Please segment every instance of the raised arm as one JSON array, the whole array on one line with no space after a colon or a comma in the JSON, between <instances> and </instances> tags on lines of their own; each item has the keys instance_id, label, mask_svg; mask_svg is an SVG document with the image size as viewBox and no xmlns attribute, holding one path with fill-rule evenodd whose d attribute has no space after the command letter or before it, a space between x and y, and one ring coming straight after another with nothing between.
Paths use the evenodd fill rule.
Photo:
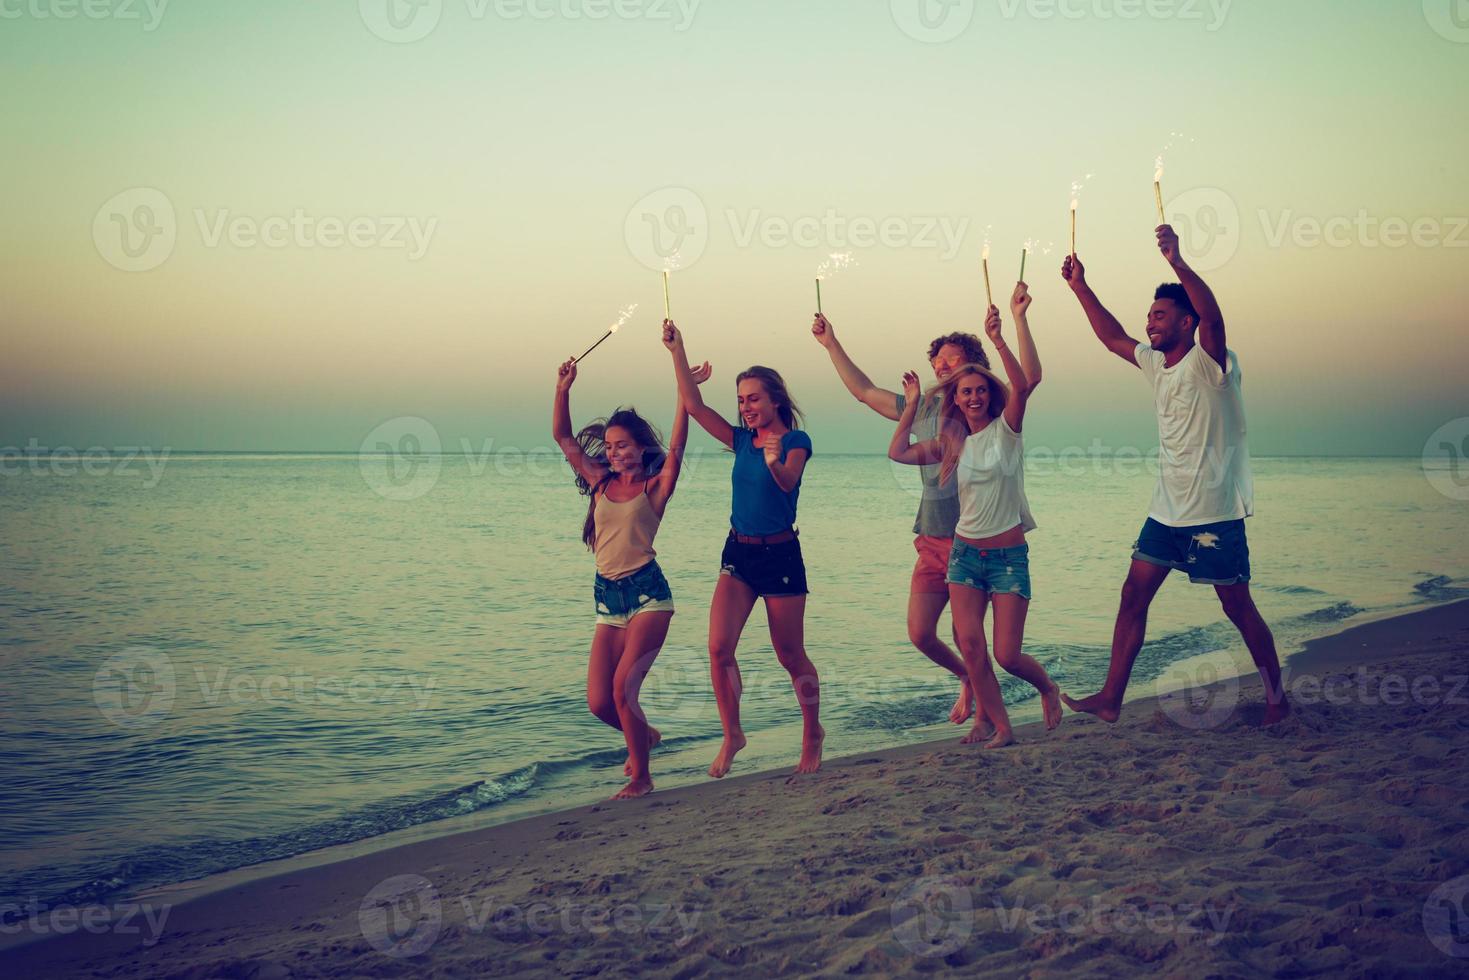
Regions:
<instances>
[{"instance_id":1,"label":"raised arm","mask_svg":"<svg viewBox=\"0 0 1469 980\"><path fill-rule=\"evenodd\" d=\"M903 375L905 406L898 419L898 425L889 447L889 458L893 461L910 465L924 465L939 462L942 458L942 446L938 438L917 443L912 443L912 427L916 417L917 407L922 398L921 385L917 374L911 371Z\"/></svg>"},{"instance_id":2,"label":"raised arm","mask_svg":"<svg viewBox=\"0 0 1469 980\"><path fill-rule=\"evenodd\" d=\"M766 465L777 485L782 491L788 493L798 485L809 456L808 451L803 448L794 448L788 451L784 462L780 459L782 440L782 435L769 434L762 445Z\"/></svg>"},{"instance_id":3,"label":"raised arm","mask_svg":"<svg viewBox=\"0 0 1469 980\"><path fill-rule=\"evenodd\" d=\"M1210 288L1181 256L1179 238L1171 225L1164 224L1157 228L1158 244L1161 252L1177 275L1199 317L1197 340L1205 352L1218 363L1223 370L1228 370L1225 326L1217 300Z\"/></svg>"},{"instance_id":4,"label":"raised arm","mask_svg":"<svg viewBox=\"0 0 1469 980\"><path fill-rule=\"evenodd\" d=\"M1017 433L1021 431L1027 403L1034 386L1020 361L1007 345L1002 332L1002 326L998 309L991 305L985 326L988 336L1005 370L1010 389L1010 396L1004 408L1004 419L1011 429ZM1037 358L1036 367L1040 367ZM1017 295L1021 292L1018 286Z\"/></svg>"},{"instance_id":5,"label":"raised arm","mask_svg":"<svg viewBox=\"0 0 1469 980\"><path fill-rule=\"evenodd\" d=\"M812 330L813 336L826 349L841 380L855 398L879 414L892 420L898 420L897 393L876 386L866 374L852 361L835 335L833 327L823 315L817 313Z\"/></svg>"},{"instance_id":6,"label":"raised arm","mask_svg":"<svg viewBox=\"0 0 1469 980\"><path fill-rule=\"evenodd\" d=\"M671 352L681 402L690 416L717 440L727 448L733 449L734 429L718 412L705 404L699 391L699 386L690 368L680 331L671 320L664 320L663 344Z\"/></svg>"},{"instance_id":7,"label":"raised arm","mask_svg":"<svg viewBox=\"0 0 1469 980\"><path fill-rule=\"evenodd\" d=\"M681 396L676 399L676 405L673 428L668 448L668 456L660 473L658 482L651 495L651 501L657 513L661 516L675 490L679 477L686 447L689 427L689 416ZM710 365L706 362L699 367L692 369L691 373L696 384L701 384L708 380L712 373Z\"/></svg>"},{"instance_id":8,"label":"raised arm","mask_svg":"<svg viewBox=\"0 0 1469 980\"><path fill-rule=\"evenodd\" d=\"M1138 342L1127 335L1120 323L1102 304L1085 280L1085 268L1076 256L1067 256L1062 267L1062 274L1081 304L1097 337L1111 352L1137 367L1135 353Z\"/></svg>"},{"instance_id":9,"label":"raised arm","mask_svg":"<svg viewBox=\"0 0 1469 980\"><path fill-rule=\"evenodd\" d=\"M553 407L553 437L572 467L587 483L595 486L607 475L607 468L585 454L573 431L569 405L569 392L577 376L577 367L574 360L568 360L559 367Z\"/></svg>"}]
</instances>

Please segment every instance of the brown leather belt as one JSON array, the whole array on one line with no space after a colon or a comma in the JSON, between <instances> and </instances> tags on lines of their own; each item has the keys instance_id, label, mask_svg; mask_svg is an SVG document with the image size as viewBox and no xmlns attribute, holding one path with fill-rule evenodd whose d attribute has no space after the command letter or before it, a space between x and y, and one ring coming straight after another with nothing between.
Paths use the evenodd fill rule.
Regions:
<instances>
[{"instance_id":1,"label":"brown leather belt","mask_svg":"<svg viewBox=\"0 0 1469 980\"><path fill-rule=\"evenodd\" d=\"M770 545L783 543L795 540L798 536L798 532L794 530L789 530L766 536L750 536L738 534L732 530L729 535L741 544L752 545Z\"/></svg>"}]
</instances>

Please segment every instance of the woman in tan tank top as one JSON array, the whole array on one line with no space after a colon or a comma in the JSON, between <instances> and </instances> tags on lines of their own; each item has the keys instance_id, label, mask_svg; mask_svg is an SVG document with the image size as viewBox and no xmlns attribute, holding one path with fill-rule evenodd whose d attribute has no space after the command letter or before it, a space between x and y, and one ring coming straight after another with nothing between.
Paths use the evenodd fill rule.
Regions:
<instances>
[{"instance_id":1,"label":"woman in tan tank top","mask_svg":"<svg viewBox=\"0 0 1469 980\"><path fill-rule=\"evenodd\" d=\"M648 724L638 702L639 688L664 643L674 610L671 591L657 562L652 543L679 476L688 430L688 415L679 401L670 443L666 451L657 432L632 409L622 409L573 433L568 395L577 375L576 361L568 360L559 367L553 415L553 435L575 472L578 489L590 499L582 540L595 552L597 572L594 583L597 622L589 658L587 700L593 715L623 733L629 753L624 770L630 781L613 799L627 799L645 795L654 788L649 769L649 751L661 741L661 733ZM697 372L700 383L710 375L707 363Z\"/></svg>"}]
</instances>

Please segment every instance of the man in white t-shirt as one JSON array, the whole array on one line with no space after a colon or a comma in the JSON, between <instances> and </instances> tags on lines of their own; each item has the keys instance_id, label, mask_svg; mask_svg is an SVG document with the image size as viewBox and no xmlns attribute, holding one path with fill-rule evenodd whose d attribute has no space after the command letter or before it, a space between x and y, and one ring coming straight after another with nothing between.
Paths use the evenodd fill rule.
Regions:
<instances>
[{"instance_id":1,"label":"man in white t-shirt","mask_svg":"<svg viewBox=\"0 0 1469 980\"><path fill-rule=\"evenodd\" d=\"M1138 538L1115 626L1108 675L1101 692L1080 700L1062 697L1074 711L1091 713L1111 723L1118 719L1131 669L1144 641L1149 606L1166 577L1175 569L1188 572L1191 582L1213 585L1227 616L1238 628L1265 683L1267 704L1263 723L1272 725L1287 716L1290 707L1281 685L1279 661L1271 632L1256 607L1249 591L1250 569L1244 519L1253 514L1253 496L1238 357L1226 347L1225 326L1215 295L1180 255L1178 236L1168 224L1156 229L1159 248L1181 281L1159 286L1147 320L1147 343L1131 338L1085 282L1085 269L1075 256L1067 256L1061 273L1081 303L1098 338L1112 352L1140 369L1153 388L1160 438L1160 474L1148 518Z\"/></svg>"}]
</instances>

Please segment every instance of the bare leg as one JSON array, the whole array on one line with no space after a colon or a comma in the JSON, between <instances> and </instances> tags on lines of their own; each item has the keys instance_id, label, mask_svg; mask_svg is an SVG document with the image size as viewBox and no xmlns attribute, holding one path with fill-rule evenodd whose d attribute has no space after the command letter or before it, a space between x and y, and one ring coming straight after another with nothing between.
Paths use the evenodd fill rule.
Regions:
<instances>
[{"instance_id":1,"label":"bare leg","mask_svg":"<svg viewBox=\"0 0 1469 980\"><path fill-rule=\"evenodd\" d=\"M999 593L991 596L994 621L994 658L1006 671L1031 683L1041 695L1044 717L1047 730L1054 730L1061 722L1063 714L1058 688L1038 661L1023 652L1023 636L1029 601L1019 595Z\"/></svg>"},{"instance_id":2,"label":"bare leg","mask_svg":"<svg viewBox=\"0 0 1469 980\"><path fill-rule=\"evenodd\" d=\"M984 632L984 618L989 598L983 591L950 583L950 595L957 636L981 710L970 732L961 741L961 745L984 741L985 748L996 748L1011 744L1014 740L1010 723L998 682L990 662ZM986 720L994 726L992 734L988 729Z\"/></svg>"},{"instance_id":3,"label":"bare leg","mask_svg":"<svg viewBox=\"0 0 1469 980\"><path fill-rule=\"evenodd\" d=\"M652 729L648 725L638 699L642 682L662 648L673 612L644 612L634 617L627 627L623 655L619 661L613 678L613 696L628 748L631 768L629 784L613 798L618 799L632 798L644 795L653 789L649 768Z\"/></svg>"},{"instance_id":4,"label":"bare leg","mask_svg":"<svg viewBox=\"0 0 1469 980\"><path fill-rule=\"evenodd\" d=\"M1063 694L1061 699L1074 711L1093 714L1110 724L1117 721L1131 670L1145 638L1148 611L1152 600L1172 569L1134 559L1123 588L1120 606L1115 625L1109 670L1103 689L1098 693L1077 701Z\"/></svg>"},{"instance_id":5,"label":"bare leg","mask_svg":"<svg viewBox=\"0 0 1469 980\"><path fill-rule=\"evenodd\" d=\"M596 626L589 659L587 691L587 701L589 709L597 718L613 728L621 729L613 695L613 679L615 670L623 652L625 631L620 628L600 624Z\"/></svg>"},{"instance_id":6,"label":"bare leg","mask_svg":"<svg viewBox=\"0 0 1469 980\"><path fill-rule=\"evenodd\" d=\"M711 678L724 735L724 743L709 770L710 777L721 778L729 772L735 754L747 744L740 724L739 705L742 687L740 674L735 655L738 640L756 600L755 594L749 586L730 575L720 575L711 604L710 616L709 648L711 664Z\"/></svg>"},{"instance_id":7,"label":"bare leg","mask_svg":"<svg viewBox=\"0 0 1469 980\"><path fill-rule=\"evenodd\" d=\"M820 690L819 677L804 648L804 615L807 596L766 597L766 607L772 643L780 663L789 673L803 718L802 752L796 769L796 773L813 773L820 769L824 731L819 722Z\"/></svg>"},{"instance_id":8,"label":"bare leg","mask_svg":"<svg viewBox=\"0 0 1469 980\"><path fill-rule=\"evenodd\" d=\"M1247 582L1228 586L1215 586L1216 592L1227 616L1239 630L1265 685L1267 708L1263 723L1267 725L1278 723L1290 713L1290 706L1281 683L1281 671L1272 633L1256 607Z\"/></svg>"},{"instance_id":9,"label":"bare leg","mask_svg":"<svg viewBox=\"0 0 1469 980\"><path fill-rule=\"evenodd\" d=\"M910 592L907 617L909 639L915 647L937 665L959 678L962 687L948 719L955 724L960 724L969 719L973 711L973 693L965 664L946 643L939 639L936 628L948 599L947 593Z\"/></svg>"}]
</instances>

